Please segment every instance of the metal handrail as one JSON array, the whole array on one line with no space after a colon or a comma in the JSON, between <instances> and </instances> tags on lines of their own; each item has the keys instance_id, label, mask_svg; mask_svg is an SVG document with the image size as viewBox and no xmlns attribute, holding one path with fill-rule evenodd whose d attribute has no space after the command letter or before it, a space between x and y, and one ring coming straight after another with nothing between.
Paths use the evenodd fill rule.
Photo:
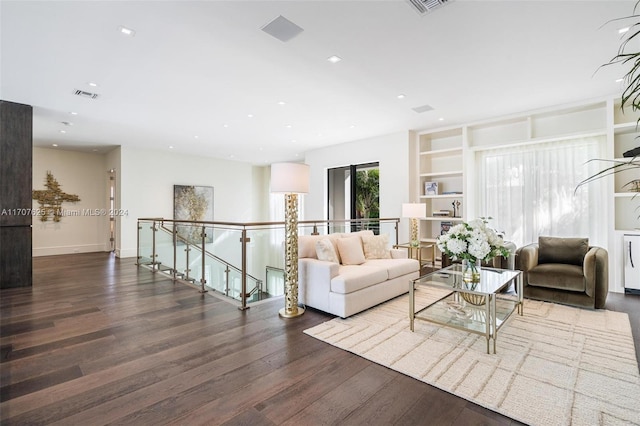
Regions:
<instances>
[{"instance_id":1,"label":"metal handrail","mask_svg":"<svg viewBox=\"0 0 640 426\"><path fill-rule=\"evenodd\" d=\"M247 273L247 244L250 240L247 236L247 231L254 230L284 229L285 222L255 222L245 223L209 221L198 221L167 219L159 217L151 218L138 218L138 238L137 247L138 265L141 259L140 246L140 233L142 228L139 222L153 222L154 232L152 238L153 250L152 259L155 263L156 251L156 244L155 240L156 224L160 224L159 229L172 235L174 256L173 276L176 280L176 251L177 241L185 242L188 249L192 246L198 247L203 254L203 275L201 279L201 291L206 292L204 288L206 281L204 277L205 255L225 265L227 273L226 284L226 292L228 296L229 274L230 269L239 273L242 278L242 288L240 297L241 305L239 309L243 310L248 309L247 302L247 278L254 280L256 284L249 294L250 297L256 291L261 291L261 280ZM239 268L204 249L206 232L206 227L216 227L217 229L242 231L242 236L240 240L242 244L242 267ZM318 226L328 226L334 224L342 224L351 228L357 225L375 224L379 226L386 223L393 223L395 232L395 243L398 243L398 230L399 218L368 218L364 219L326 220L310 220L298 221L298 229L313 226L312 235L319 235ZM202 227L202 247L191 243L169 228L165 227L165 223L175 224L185 224ZM189 268L189 264L187 260L187 275Z\"/></svg>"}]
</instances>

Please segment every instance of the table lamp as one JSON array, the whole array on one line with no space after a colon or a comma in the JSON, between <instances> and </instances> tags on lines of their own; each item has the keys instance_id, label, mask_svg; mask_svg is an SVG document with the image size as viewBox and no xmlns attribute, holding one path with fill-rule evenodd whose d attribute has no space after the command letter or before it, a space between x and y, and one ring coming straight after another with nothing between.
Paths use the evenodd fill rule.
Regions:
<instances>
[{"instance_id":1,"label":"table lamp","mask_svg":"<svg viewBox=\"0 0 640 426\"><path fill-rule=\"evenodd\" d=\"M419 227L418 218L426 217L426 204L422 203L402 203L402 217L406 218L410 218L411 222L410 235L410 245L415 247L419 246Z\"/></svg>"}]
</instances>

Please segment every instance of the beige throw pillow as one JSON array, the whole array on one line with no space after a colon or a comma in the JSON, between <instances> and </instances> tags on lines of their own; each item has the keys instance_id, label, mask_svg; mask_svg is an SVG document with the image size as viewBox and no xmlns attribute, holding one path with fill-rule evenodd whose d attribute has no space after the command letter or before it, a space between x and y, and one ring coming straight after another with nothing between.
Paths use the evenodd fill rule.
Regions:
<instances>
[{"instance_id":1,"label":"beige throw pillow","mask_svg":"<svg viewBox=\"0 0 640 426\"><path fill-rule=\"evenodd\" d=\"M329 238L322 238L316 242L316 250L317 258L322 261L326 261L335 263L339 263L339 259L333 244Z\"/></svg>"},{"instance_id":2,"label":"beige throw pillow","mask_svg":"<svg viewBox=\"0 0 640 426\"><path fill-rule=\"evenodd\" d=\"M391 258L390 251L388 247L389 241L389 234L383 234L378 236L372 235L364 235L361 237L363 243L364 255L366 259L387 259Z\"/></svg>"},{"instance_id":3,"label":"beige throw pillow","mask_svg":"<svg viewBox=\"0 0 640 426\"><path fill-rule=\"evenodd\" d=\"M365 258L362 245L362 241L360 237L346 237L337 240L338 251L343 265L358 265L365 262Z\"/></svg>"}]
</instances>

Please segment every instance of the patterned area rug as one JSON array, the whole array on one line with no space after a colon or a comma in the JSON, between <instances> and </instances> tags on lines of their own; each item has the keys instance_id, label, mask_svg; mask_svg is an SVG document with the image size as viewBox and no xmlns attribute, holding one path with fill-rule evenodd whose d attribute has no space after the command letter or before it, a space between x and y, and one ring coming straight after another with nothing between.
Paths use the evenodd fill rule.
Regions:
<instances>
[{"instance_id":1,"label":"patterned area rug","mask_svg":"<svg viewBox=\"0 0 640 426\"><path fill-rule=\"evenodd\" d=\"M497 354L486 354L486 337L422 321L416 321L414 334L409 329L407 294L346 319L337 318L306 330L306 334L444 390L522 422L533 425L640 425L640 377L629 321L627 314L603 310L594 311L525 299L524 317L514 312L498 333ZM416 307L422 307L438 297L438 290L422 289L416 294Z\"/></svg>"}]
</instances>

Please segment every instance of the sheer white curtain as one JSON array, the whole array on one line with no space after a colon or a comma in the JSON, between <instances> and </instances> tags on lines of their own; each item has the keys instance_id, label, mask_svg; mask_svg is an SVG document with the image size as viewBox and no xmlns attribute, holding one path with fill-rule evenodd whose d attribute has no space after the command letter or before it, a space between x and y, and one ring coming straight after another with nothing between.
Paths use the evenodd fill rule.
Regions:
<instances>
[{"instance_id":1,"label":"sheer white curtain","mask_svg":"<svg viewBox=\"0 0 640 426\"><path fill-rule=\"evenodd\" d=\"M602 181L587 185L575 191L577 183L597 171L597 162L587 163L591 159L600 158L606 136L586 137L500 149L478 151L476 155L478 175L478 211L480 217L492 217L490 225L505 233L505 239L512 241L519 247L538 240L538 236L589 237L591 245L606 244L605 238L606 198Z\"/></svg>"}]
</instances>

